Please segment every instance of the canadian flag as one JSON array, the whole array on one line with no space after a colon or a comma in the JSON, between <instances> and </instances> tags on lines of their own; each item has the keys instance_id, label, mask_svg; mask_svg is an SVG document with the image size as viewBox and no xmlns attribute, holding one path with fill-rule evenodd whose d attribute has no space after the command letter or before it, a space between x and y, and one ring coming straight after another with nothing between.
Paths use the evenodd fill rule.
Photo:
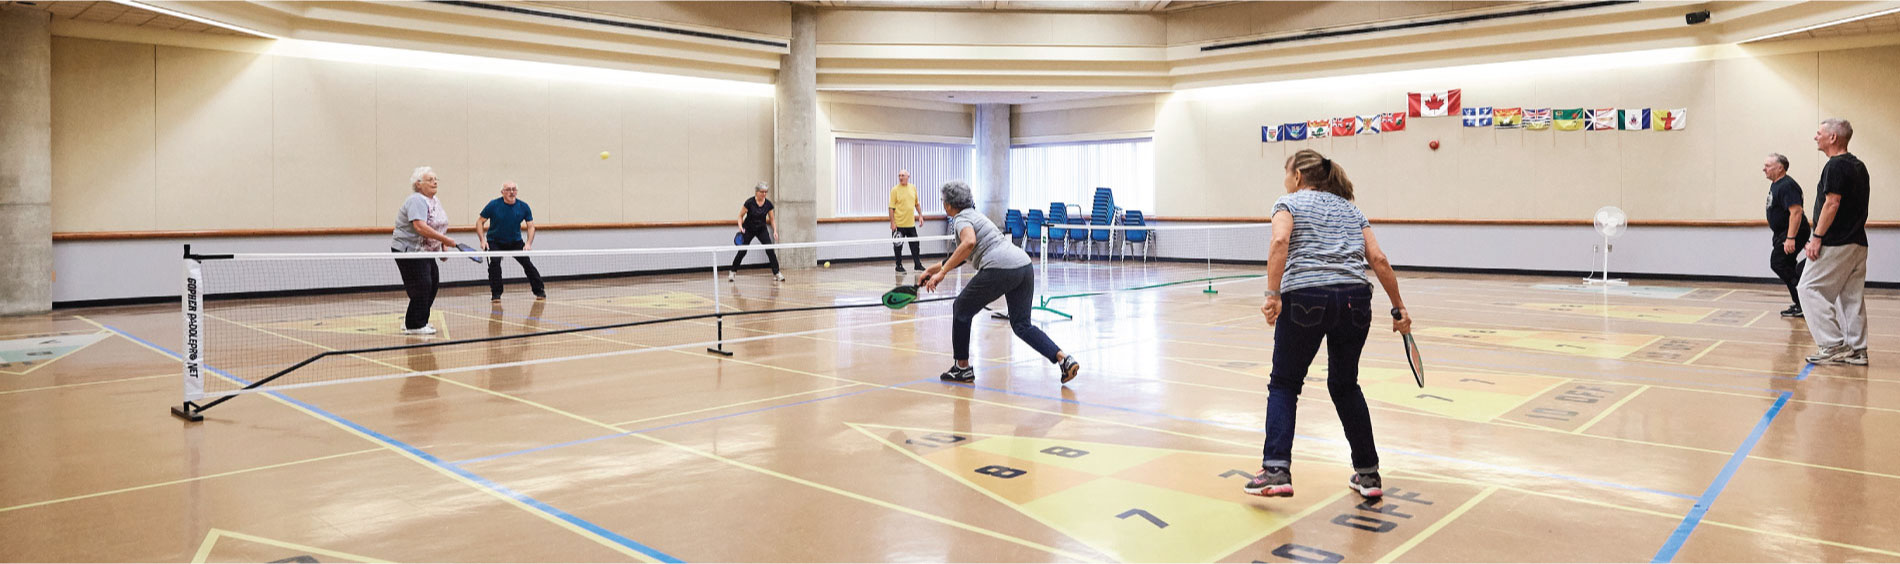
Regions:
<instances>
[{"instance_id":1,"label":"canadian flag","mask_svg":"<svg viewBox=\"0 0 1900 564\"><path fill-rule=\"evenodd\" d=\"M1440 117L1452 115L1459 115L1461 111L1460 89L1451 89L1444 91L1415 93L1409 93L1409 117Z\"/></svg>"}]
</instances>

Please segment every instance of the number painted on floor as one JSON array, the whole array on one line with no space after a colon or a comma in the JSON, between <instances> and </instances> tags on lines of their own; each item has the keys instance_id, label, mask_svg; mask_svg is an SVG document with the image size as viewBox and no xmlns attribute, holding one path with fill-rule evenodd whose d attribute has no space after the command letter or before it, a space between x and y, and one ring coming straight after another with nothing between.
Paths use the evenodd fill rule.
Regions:
<instances>
[{"instance_id":1,"label":"number painted on floor","mask_svg":"<svg viewBox=\"0 0 1900 564\"><path fill-rule=\"evenodd\" d=\"M1018 477L1027 473L1026 470L1017 469L999 465L988 465L975 470L976 473L1006 479Z\"/></svg>"},{"instance_id":2,"label":"number painted on floor","mask_svg":"<svg viewBox=\"0 0 1900 564\"><path fill-rule=\"evenodd\" d=\"M1145 510L1139 509L1131 509L1115 516L1119 519L1126 519L1132 516L1139 516L1146 520L1158 528L1167 528L1169 524Z\"/></svg>"},{"instance_id":3,"label":"number painted on floor","mask_svg":"<svg viewBox=\"0 0 1900 564\"><path fill-rule=\"evenodd\" d=\"M1344 556L1340 554L1313 547L1303 545L1288 543L1275 548L1271 551L1271 555L1297 562L1320 563L1337 563L1344 561ZM1259 564L1263 561L1255 560L1255 564Z\"/></svg>"},{"instance_id":4,"label":"number painted on floor","mask_svg":"<svg viewBox=\"0 0 1900 564\"><path fill-rule=\"evenodd\" d=\"M1060 446L1052 446L1039 451L1042 453L1065 458L1077 458L1089 454L1089 451L1069 448Z\"/></svg>"},{"instance_id":5,"label":"number painted on floor","mask_svg":"<svg viewBox=\"0 0 1900 564\"><path fill-rule=\"evenodd\" d=\"M968 440L968 438L963 436L944 433L931 433L920 437L917 439L908 439L904 441L907 444L932 447L944 446Z\"/></svg>"}]
</instances>

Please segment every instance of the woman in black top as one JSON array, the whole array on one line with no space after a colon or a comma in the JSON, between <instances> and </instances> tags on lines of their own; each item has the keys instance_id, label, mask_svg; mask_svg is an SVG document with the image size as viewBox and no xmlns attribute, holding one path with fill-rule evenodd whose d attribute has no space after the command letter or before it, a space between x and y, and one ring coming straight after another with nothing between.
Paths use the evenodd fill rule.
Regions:
<instances>
[{"instance_id":1,"label":"woman in black top","mask_svg":"<svg viewBox=\"0 0 1900 564\"><path fill-rule=\"evenodd\" d=\"M764 181L755 186L754 196L745 200L738 224L743 234L741 246L749 244L754 238L766 245L771 245L776 240L773 236L776 231L776 219L773 203L767 198L768 186ZM775 251L771 249L765 249L775 281L784 281ZM728 273L729 282L735 279L737 269L748 252L741 250L736 253Z\"/></svg>"}]
</instances>

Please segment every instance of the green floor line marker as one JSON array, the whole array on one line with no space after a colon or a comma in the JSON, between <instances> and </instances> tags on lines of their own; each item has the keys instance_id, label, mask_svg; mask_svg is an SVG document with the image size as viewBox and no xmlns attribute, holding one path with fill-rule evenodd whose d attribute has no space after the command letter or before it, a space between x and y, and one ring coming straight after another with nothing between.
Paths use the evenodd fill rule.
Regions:
<instances>
[{"instance_id":1,"label":"green floor line marker","mask_svg":"<svg viewBox=\"0 0 1900 564\"><path fill-rule=\"evenodd\" d=\"M1038 306L1032 309L1050 312L1062 316L1067 319L1073 319L1073 315L1048 307L1051 302L1062 299L1095 296L1118 292L1137 291L1204 282L1208 285L1202 292L1206 294L1214 294L1218 292L1213 289L1213 282L1219 280L1261 278L1266 275L1228 275L1169 282L1133 287L1124 289L1049 296L1041 298Z\"/></svg>"}]
</instances>

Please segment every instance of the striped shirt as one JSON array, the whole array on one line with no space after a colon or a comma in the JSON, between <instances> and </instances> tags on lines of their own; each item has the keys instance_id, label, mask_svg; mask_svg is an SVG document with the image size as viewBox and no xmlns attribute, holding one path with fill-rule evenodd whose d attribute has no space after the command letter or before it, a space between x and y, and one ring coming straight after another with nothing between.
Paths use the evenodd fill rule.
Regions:
<instances>
[{"instance_id":1,"label":"striped shirt","mask_svg":"<svg viewBox=\"0 0 1900 564\"><path fill-rule=\"evenodd\" d=\"M1345 284L1371 284L1366 275L1367 263L1363 230L1370 225L1362 212L1350 202L1336 195L1316 190L1305 189L1281 197L1274 203L1273 214L1285 209L1294 218L1294 225L1289 244L1289 252L1281 286L1282 292L1311 287Z\"/></svg>"}]
</instances>

